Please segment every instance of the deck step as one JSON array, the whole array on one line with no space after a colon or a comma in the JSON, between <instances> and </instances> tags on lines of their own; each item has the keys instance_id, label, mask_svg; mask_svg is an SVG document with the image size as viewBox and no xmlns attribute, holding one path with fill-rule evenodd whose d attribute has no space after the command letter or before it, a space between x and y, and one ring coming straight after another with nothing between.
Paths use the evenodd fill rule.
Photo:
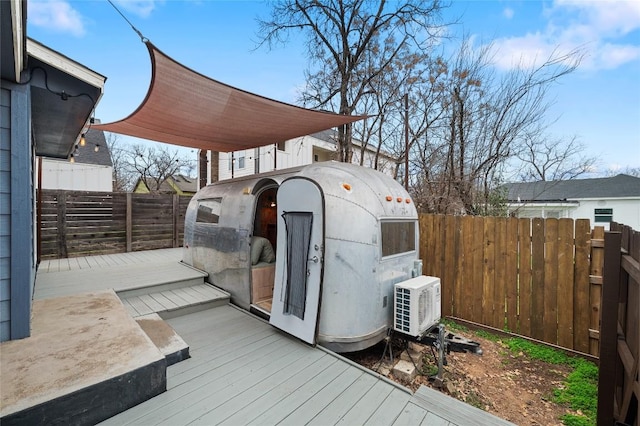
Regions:
<instances>
[{"instance_id":1,"label":"deck step","mask_svg":"<svg viewBox=\"0 0 640 426\"><path fill-rule=\"evenodd\" d=\"M128 292L118 293L125 307L133 318L156 313L163 319L168 319L227 304L230 298L230 294L204 282L199 284L174 288L164 287L149 287L146 294L132 294Z\"/></svg>"},{"instance_id":2,"label":"deck step","mask_svg":"<svg viewBox=\"0 0 640 426\"><path fill-rule=\"evenodd\" d=\"M135 320L141 328L165 357L168 366L169 366L189 358L189 347L185 341L178 335L172 327L168 324L157 314L153 313L148 315L138 316Z\"/></svg>"},{"instance_id":3,"label":"deck step","mask_svg":"<svg viewBox=\"0 0 640 426\"><path fill-rule=\"evenodd\" d=\"M196 269L181 262L174 262L160 263L141 263L122 265L113 265L106 267L38 274L34 298L39 299L69 295L87 292L99 291L111 288L120 296L147 294L160 291L160 289L187 287L204 283L207 273Z\"/></svg>"}]
</instances>

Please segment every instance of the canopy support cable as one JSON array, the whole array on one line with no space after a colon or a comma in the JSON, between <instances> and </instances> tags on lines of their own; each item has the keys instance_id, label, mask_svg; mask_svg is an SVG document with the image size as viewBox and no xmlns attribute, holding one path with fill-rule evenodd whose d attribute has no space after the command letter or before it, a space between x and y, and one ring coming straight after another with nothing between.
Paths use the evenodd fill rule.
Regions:
<instances>
[{"instance_id":1,"label":"canopy support cable","mask_svg":"<svg viewBox=\"0 0 640 426\"><path fill-rule=\"evenodd\" d=\"M110 5L117 11L124 20L128 23L135 33L137 33L143 43L147 43L149 40L145 37L143 35L127 18L114 4L111 0L107 0Z\"/></svg>"}]
</instances>

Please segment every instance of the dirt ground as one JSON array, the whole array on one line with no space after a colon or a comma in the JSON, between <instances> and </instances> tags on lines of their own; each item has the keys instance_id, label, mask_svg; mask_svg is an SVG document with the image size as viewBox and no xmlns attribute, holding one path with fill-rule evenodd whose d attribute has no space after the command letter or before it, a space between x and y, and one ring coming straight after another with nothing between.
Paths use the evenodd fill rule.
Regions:
<instances>
[{"instance_id":1,"label":"dirt ground","mask_svg":"<svg viewBox=\"0 0 640 426\"><path fill-rule=\"evenodd\" d=\"M577 414L568 408L552 402L553 390L562 386L571 369L564 365L551 365L541 361L530 359L522 354L513 354L501 342L484 339L471 332L458 332L456 333L480 343L483 355L451 352L447 357L448 364L445 368L443 385L439 390L444 393L521 426L563 425L559 418L565 414ZM437 363L432 355L431 348L421 345L413 346L423 354L424 365L421 370L428 375L419 375L409 383L401 381L391 373L388 352L385 361L380 362L386 346L382 343L359 353L346 354L348 358L410 388L415 391L421 384L438 389L428 377L429 372L437 373ZM403 352L406 359L406 352L400 344L394 344L394 359L399 360ZM413 352L412 359L420 358Z\"/></svg>"}]
</instances>

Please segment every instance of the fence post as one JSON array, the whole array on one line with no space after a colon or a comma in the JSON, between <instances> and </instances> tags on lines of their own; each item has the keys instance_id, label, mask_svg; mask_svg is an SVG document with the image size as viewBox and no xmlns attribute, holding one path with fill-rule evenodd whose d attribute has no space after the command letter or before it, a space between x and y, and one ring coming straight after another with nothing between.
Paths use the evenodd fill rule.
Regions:
<instances>
[{"instance_id":1,"label":"fence post","mask_svg":"<svg viewBox=\"0 0 640 426\"><path fill-rule=\"evenodd\" d=\"M126 193L126 252L132 252L132 193Z\"/></svg>"},{"instance_id":2,"label":"fence post","mask_svg":"<svg viewBox=\"0 0 640 426\"><path fill-rule=\"evenodd\" d=\"M179 205L179 194L173 194L172 224L173 232L173 248L179 247L178 243L179 239L178 227Z\"/></svg>"},{"instance_id":3,"label":"fence post","mask_svg":"<svg viewBox=\"0 0 640 426\"><path fill-rule=\"evenodd\" d=\"M604 240L604 262L601 307L600 345L600 362L598 384L598 397L597 424L602 426L614 424L614 402L617 356L617 317L620 282L621 254L621 232L606 232Z\"/></svg>"},{"instance_id":4,"label":"fence post","mask_svg":"<svg viewBox=\"0 0 640 426\"><path fill-rule=\"evenodd\" d=\"M57 197L57 223L58 233L57 237L58 243L58 254L60 258L68 258L66 235L66 193L60 192Z\"/></svg>"}]
</instances>

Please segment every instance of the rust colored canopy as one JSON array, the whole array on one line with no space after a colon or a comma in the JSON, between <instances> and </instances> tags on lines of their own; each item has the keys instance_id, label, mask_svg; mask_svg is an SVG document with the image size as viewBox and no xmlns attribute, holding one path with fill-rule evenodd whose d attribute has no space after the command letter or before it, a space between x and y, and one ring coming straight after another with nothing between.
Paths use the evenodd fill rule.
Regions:
<instances>
[{"instance_id":1,"label":"rust colored canopy","mask_svg":"<svg viewBox=\"0 0 640 426\"><path fill-rule=\"evenodd\" d=\"M349 116L307 109L273 100L226 85L196 72L171 59L147 41L147 46L152 60L152 79L145 100L130 116L117 122L95 125L92 128L181 146L227 152L263 146L310 134L359 120L365 116Z\"/></svg>"}]
</instances>

